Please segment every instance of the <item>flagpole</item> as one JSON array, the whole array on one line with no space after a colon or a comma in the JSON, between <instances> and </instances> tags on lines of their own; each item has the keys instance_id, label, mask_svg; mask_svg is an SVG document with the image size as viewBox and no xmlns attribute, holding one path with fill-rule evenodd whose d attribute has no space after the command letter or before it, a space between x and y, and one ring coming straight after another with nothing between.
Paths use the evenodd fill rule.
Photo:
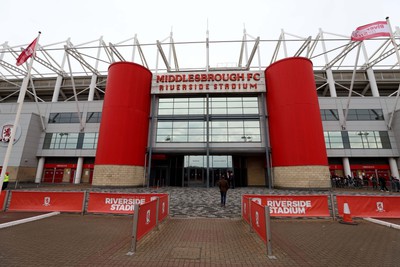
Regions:
<instances>
[{"instance_id":1,"label":"flagpole","mask_svg":"<svg viewBox=\"0 0 400 267\"><path fill-rule=\"evenodd\" d=\"M386 20L389 28L390 38L395 50L399 66L400 68L400 54L398 50L396 42L394 37L389 19L389 17L386 17ZM396 96L395 104L388 123L388 129L391 129L391 126L395 111L398 103L400 91L400 85L399 85Z\"/></svg>"},{"instance_id":2,"label":"flagpole","mask_svg":"<svg viewBox=\"0 0 400 267\"><path fill-rule=\"evenodd\" d=\"M14 142L15 137L17 130L17 128L19 121L25 96L30 78L33 63L35 55L41 32L39 32L36 41L33 51L32 57L30 58L30 62L29 62L27 74L23 80L22 83L18 99L18 107L15 119L12 130L11 131L11 136L8 145L1 171L0 178L0 193L1 195L4 178L5 174L7 171L7 169L10 157Z\"/></svg>"}]
</instances>

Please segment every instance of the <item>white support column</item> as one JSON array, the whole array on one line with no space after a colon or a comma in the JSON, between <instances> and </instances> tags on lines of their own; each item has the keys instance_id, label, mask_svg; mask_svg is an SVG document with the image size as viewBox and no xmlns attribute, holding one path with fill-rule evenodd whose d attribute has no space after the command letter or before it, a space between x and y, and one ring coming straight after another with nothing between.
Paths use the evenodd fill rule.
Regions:
<instances>
[{"instance_id":1,"label":"white support column","mask_svg":"<svg viewBox=\"0 0 400 267\"><path fill-rule=\"evenodd\" d=\"M330 68L326 69L327 79L327 80L330 92L331 97L337 97L336 89L334 80L332 70L333 69Z\"/></svg>"},{"instance_id":2,"label":"white support column","mask_svg":"<svg viewBox=\"0 0 400 267\"><path fill-rule=\"evenodd\" d=\"M344 176L347 177L348 175L352 176L351 171L349 159L348 157L343 157L342 159L344 172Z\"/></svg>"},{"instance_id":3,"label":"white support column","mask_svg":"<svg viewBox=\"0 0 400 267\"><path fill-rule=\"evenodd\" d=\"M74 184L80 184L81 180L82 173L83 167L83 157L79 157L78 159L76 173L75 171Z\"/></svg>"},{"instance_id":4,"label":"white support column","mask_svg":"<svg viewBox=\"0 0 400 267\"><path fill-rule=\"evenodd\" d=\"M329 67L326 68L327 81L329 88L331 97L337 97L336 89L332 71L333 70ZM321 38L322 49L323 49L324 54L324 58L326 65L328 67L329 61L327 54L327 50L325 45L324 36L322 29L319 29L319 34Z\"/></svg>"},{"instance_id":5,"label":"white support column","mask_svg":"<svg viewBox=\"0 0 400 267\"><path fill-rule=\"evenodd\" d=\"M389 159L389 163L391 174L391 175L399 179L400 178L399 176L399 172L396 159L394 158L389 158L388 161Z\"/></svg>"},{"instance_id":6,"label":"white support column","mask_svg":"<svg viewBox=\"0 0 400 267\"><path fill-rule=\"evenodd\" d=\"M61 86L63 79L63 77L59 75L56 80L56 82L52 98L52 102L58 102L58 99L60 91Z\"/></svg>"},{"instance_id":7,"label":"white support column","mask_svg":"<svg viewBox=\"0 0 400 267\"><path fill-rule=\"evenodd\" d=\"M90 85L89 90L88 101L93 101L94 99L95 89L97 81L97 76L98 78L97 74L93 74L92 76Z\"/></svg>"},{"instance_id":8,"label":"white support column","mask_svg":"<svg viewBox=\"0 0 400 267\"><path fill-rule=\"evenodd\" d=\"M374 73L372 69L373 68L367 68L366 70L369 81L372 94L373 97L378 97L380 96Z\"/></svg>"},{"instance_id":9,"label":"white support column","mask_svg":"<svg viewBox=\"0 0 400 267\"><path fill-rule=\"evenodd\" d=\"M35 183L40 183L41 181L41 177L42 179L43 174L45 159L44 157L41 157L39 160L36 173L35 179Z\"/></svg>"}]
</instances>

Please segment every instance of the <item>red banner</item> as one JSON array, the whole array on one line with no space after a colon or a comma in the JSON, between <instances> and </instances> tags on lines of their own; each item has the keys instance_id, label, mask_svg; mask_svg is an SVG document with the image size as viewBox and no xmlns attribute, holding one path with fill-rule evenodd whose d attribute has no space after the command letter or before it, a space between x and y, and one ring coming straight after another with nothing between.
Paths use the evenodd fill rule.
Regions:
<instances>
[{"instance_id":1,"label":"red banner","mask_svg":"<svg viewBox=\"0 0 400 267\"><path fill-rule=\"evenodd\" d=\"M266 229L265 210L264 206L263 206L258 203L253 201L250 206L251 220L252 227L255 231L261 238L265 243L267 239Z\"/></svg>"},{"instance_id":2,"label":"red banner","mask_svg":"<svg viewBox=\"0 0 400 267\"><path fill-rule=\"evenodd\" d=\"M82 212L83 208L84 192L43 192L21 191L12 191L10 204L8 208L9 211L48 211L71 212Z\"/></svg>"},{"instance_id":3,"label":"red banner","mask_svg":"<svg viewBox=\"0 0 400 267\"><path fill-rule=\"evenodd\" d=\"M137 239L138 241L149 232L156 226L156 218L157 202L155 199L154 201L148 202L140 206L139 211L139 215L137 233Z\"/></svg>"},{"instance_id":4,"label":"red banner","mask_svg":"<svg viewBox=\"0 0 400 267\"><path fill-rule=\"evenodd\" d=\"M158 197L164 196L167 194L141 194L119 193L109 193L91 192L89 195L89 200L87 210L87 212L94 213L103 213L126 214L133 214L134 210L134 204L142 205Z\"/></svg>"},{"instance_id":5,"label":"red banner","mask_svg":"<svg viewBox=\"0 0 400 267\"><path fill-rule=\"evenodd\" d=\"M396 196L359 196L341 195L336 197L339 216L343 216L344 203L348 203L350 213L352 217L361 217L384 218L400 218L400 197Z\"/></svg>"},{"instance_id":6,"label":"red banner","mask_svg":"<svg viewBox=\"0 0 400 267\"><path fill-rule=\"evenodd\" d=\"M250 203L249 205L250 197L248 196L243 196L242 199L242 215L243 219L249 223L250 223Z\"/></svg>"},{"instance_id":7,"label":"red banner","mask_svg":"<svg viewBox=\"0 0 400 267\"><path fill-rule=\"evenodd\" d=\"M159 200L159 204L158 219L160 223L162 221L168 216L169 212L169 202L168 195L163 195L165 196L160 196Z\"/></svg>"},{"instance_id":8,"label":"red banner","mask_svg":"<svg viewBox=\"0 0 400 267\"><path fill-rule=\"evenodd\" d=\"M254 201L258 203L263 206L268 205L270 208L270 215L276 217L329 217L330 215L328 203L328 196L324 195L303 195L299 196L289 195L242 195L245 197L250 197Z\"/></svg>"},{"instance_id":9,"label":"red banner","mask_svg":"<svg viewBox=\"0 0 400 267\"><path fill-rule=\"evenodd\" d=\"M89 200L87 210L87 212L96 213L104 213L127 214L133 214L134 210L134 204L138 204L140 205L150 201L150 197L145 194L131 194L111 193L107 193L91 192L89 195Z\"/></svg>"}]
</instances>

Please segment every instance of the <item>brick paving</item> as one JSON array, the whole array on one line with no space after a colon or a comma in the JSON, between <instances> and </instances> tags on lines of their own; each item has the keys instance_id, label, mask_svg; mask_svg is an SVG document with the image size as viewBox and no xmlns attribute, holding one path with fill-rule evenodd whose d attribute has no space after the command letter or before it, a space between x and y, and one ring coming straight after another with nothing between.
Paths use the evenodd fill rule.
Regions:
<instances>
[{"instance_id":1,"label":"brick paving","mask_svg":"<svg viewBox=\"0 0 400 267\"><path fill-rule=\"evenodd\" d=\"M240 197L242 193L260 194L280 194L294 192L270 191L262 188L241 188L228 191L227 208L218 207L219 195L215 188L162 188L158 189L132 188L123 191L146 192L153 191L170 193L171 203L170 216L160 226L159 231L153 231L138 242L136 253L131 256L127 255L131 247L132 216L63 214L40 220L8 228L0 229L0 266L221 266L398 266L400 255L397 250L400 245L400 231L387 227L360 220L357 226L345 225L329 219L272 219L272 248L275 259L268 259L265 245L257 235L249 231L249 227L240 217ZM121 191L121 189L80 188L84 190ZM12 217L12 213L0 213L1 216ZM54 187L44 187L39 190L54 190ZM66 186L61 190L70 190Z\"/></svg>"}]
</instances>

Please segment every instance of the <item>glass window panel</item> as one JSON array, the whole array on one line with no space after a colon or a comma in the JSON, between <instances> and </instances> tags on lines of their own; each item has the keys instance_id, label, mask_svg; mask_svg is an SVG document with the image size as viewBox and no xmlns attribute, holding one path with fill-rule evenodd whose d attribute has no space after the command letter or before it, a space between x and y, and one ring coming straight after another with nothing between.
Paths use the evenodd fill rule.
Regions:
<instances>
[{"instance_id":1,"label":"glass window panel","mask_svg":"<svg viewBox=\"0 0 400 267\"><path fill-rule=\"evenodd\" d=\"M242 97L227 97L226 100L228 103L235 102L242 102Z\"/></svg>"},{"instance_id":2,"label":"glass window panel","mask_svg":"<svg viewBox=\"0 0 400 267\"><path fill-rule=\"evenodd\" d=\"M194 129L190 129L189 134L192 135L204 135L205 131L204 129L200 128L192 128Z\"/></svg>"},{"instance_id":3,"label":"glass window panel","mask_svg":"<svg viewBox=\"0 0 400 267\"><path fill-rule=\"evenodd\" d=\"M186 135L180 136L182 135L174 135L172 139L173 142L187 142L188 140L188 136Z\"/></svg>"},{"instance_id":4,"label":"glass window panel","mask_svg":"<svg viewBox=\"0 0 400 267\"><path fill-rule=\"evenodd\" d=\"M187 115L188 113L188 109L174 109L174 115Z\"/></svg>"},{"instance_id":5,"label":"glass window panel","mask_svg":"<svg viewBox=\"0 0 400 267\"><path fill-rule=\"evenodd\" d=\"M173 107L173 103L171 102L160 102L159 105L159 109L163 109L167 108L168 109L172 109Z\"/></svg>"},{"instance_id":6,"label":"glass window panel","mask_svg":"<svg viewBox=\"0 0 400 267\"><path fill-rule=\"evenodd\" d=\"M190 102L189 107L192 108L203 108L205 107L205 103L203 102Z\"/></svg>"},{"instance_id":7,"label":"glass window panel","mask_svg":"<svg viewBox=\"0 0 400 267\"><path fill-rule=\"evenodd\" d=\"M229 128L234 127L243 127L243 121L228 121L228 126Z\"/></svg>"},{"instance_id":8,"label":"glass window panel","mask_svg":"<svg viewBox=\"0 0 400 267\"><path fill-rule=\"evenodd\" d=\"M231 107L233 108L228 108L228 114L243 114L243 111L241 107L234 107L236 108Z\"/></svg>"},{"instance_id":9,"label":"glass window panel","mask_svg":"<svg viewBox=\"0 0 400 267\"><path fill-rule=\"evenodd\" d=\"M244 121L244 127L255 127L259 128L260 126L260 122L258 121Z\"/></svg>"},{"instance_id":10,"label":"glass window panel","mask_svg":"<svg viewBox=\"0 0 400 267\"><path fill-rule=\"evenodd\" d=\"M156 140L156 142L171 142L172 140L170 136L171 135L157 135Z\"/></svg>"},{"instance_id":11,"label":"glass window panel","mask_svg":"<svg viewBox=\"0 0 400 267\"><path fill-rule=\"evenodd\" d=\"M157 135L171 135L172 133L172 129L157 129Z\"/></svg>"},{"instance_id":12,"label":"glass window panel","mask_svg":"<svg viewBox=\"0 0 400 267\"><path fill-rule=\"evenodd\" d=\"M339 149L340 148L344 148L343 143L330 143L330 147L333 148Z\"/></svg>"},{"instance_id":13,"label":"glass window panel","mask_svg":"<svg viewBox=\"0 0 400 267\"><path fill-rule=\"evenodd\" d=\"M159 103L173 103L173 98L159 98Z\"/></svg>"},{"instance_id":14,"label":"glass window panel","mask_svg":"<svg viewBox=\"0 0 400 267\"><path fill-rule=\"evenodd\" d=\"M190 129L195 128L204 128L205 124L205 122L201 121L189 121L189 127Z\"/></svg>"},{"instance_id":15,"label":"glass window panel","mask_svg":"<svg viewBox=\"0 0 400 267\"><path fill-rule=\"evenodd\" d=\"M47 133L46 132L45 137L43 145L43 149L50 149L51 142L53 133Z\"/></svg>"},{"instance_id":16,"label":"glass window panel","mask_svg":"<svg viewBox=\"0 0 400 267\"><path fill-rule=\"evenodd\" d=\"M244 142L244 140L243 135L233 135L231 134L228 136L229 142Z\"/></svg>"},{"instance_id":17,"label":"glass window panel","mask_svg":"<svg viewBox=\"0 0 400 267\"><path fill-rule=\"evenodd\" d=\"M212 108L210 112L211 114L218 115L223 115L227 114L227 112L226 108Z\"/></svg>"},{"instance_id":18,"label":"glass window panel","mask_svg":"<svg viewBox=\"0 0 400 267\"><path fill-rule=\"evenodd\" d=\"M173 134L174 136L179 135L187 135L188 133L188 129L186 128L176 128L178 129L173 129Z\"/></svg>"},{"instance_id":19,"label":"glass window panel","mask_svg":"<svg viewBox=\"0 0 400 267\"><path fill-rule=\"evenodd\" d=\"M176 102L178 103L174 103L174 108L176 109L180 109L182 108L187 109L189 107L189 103L187 102Z\"/></svg>"},{"instance_id":20,"label":"glass window panel","mask_svg":"<svg viewBox=\"0 0 400 267\"><path fill-rule=\"evenodd\" d=\"M201 115L205 114L204 109L192 108L189 109L189 114L197 115Z\"/></svg>"},{"instance_id":21,"label":"glass window panel","mask_svg":"<svg viewBox=\"0 0 400 267\"><path fill-rule=\"evenodd\" d=\"M157 128L172 128L172 121L159 121L158 124Z\"/></svg>"},{"instance_id":22,"label":"glass window panel","mask_svg":"<svg viewBox=\"0 0 400 267\"><path fill-rule=\"evenodd\" d=\"M189 99L187 98L175 98L173 99L175 103L188 103L189 101Z\"/></svg>"},{"instance_id":23,"label":"glass window panel","mask_svg":"<svg viewBox=\"0 0 400 267\"><path fill-rule=\"evenodd\" d=\"M227 105L226 102L214 102L210 103L212 108L214 109L215 108L226 108Z\"/></svg>"},{"instance_id":24,"label":"glass window panel","mask_svg":"<svg viewBox=\"0 0 400 267\"><path fill-rule=\"evenodd\" d=\"M243 102L243 107L250 108L258 108L258 102Z\"/></svg>"},{"instance_id":25,"label":"glass window panel","mask_svg":"<svg viewBox=\"0 0 400 267\"><path fill-rule=\"evenodd\" d=\"M243 114L259 114L258 108L243 108Z\"/></svg>"},{"instance_id":26,"label":"glass window panel","mask_svg":"<svg viewBox=\"0 0 400 267\"><path fill-rule=\"evenodd\" d=\"M227 142L227 135L211 135L211 142Z\"/></svg>"},{"instance_id":27,"label":"glass window panel","mask_svg":"<svg viewBox=\"0 0 400 267\"><path fill-rule=\"evenodd\" d=\"M191 142L204 142L205 140L205 136L203 135L192 135L188 136L188 141Z\"/></svg>"},{"instance_id":28,"label":"glass window panel","mask_svg":"<svg viewBox=\"0 0 400 267\"><path fill-rule=\"evenodd\" d=\"M226 126L228 125L227 121L212 121L211 123L211 127L214 128L228 127Z\"/></svg>"},{"instance_id":29,"label":"glass window panel","mask_svg":"<svg viewBox=\"0 0 400 267\"><path fill-rule=\"evenodd\" d=\"M261 142L261 136L259 135L248 135L251 137L251 141L254 142Z\"/></svg>"},{"instance_id":30,"label":"glass window panel","mask_svg":"<svg viewBox=\"0 0 400 267\"><path fill-rule=\"evenodd\" d=\"M188 121L174 121L173 123L173 127L174 129L177 128L187 128L188 126Z\"/></svg>"},{"instance_id":31,"label":"glass window panel","mask_svg":"<svg viewBox=\"0 0 400 267\"><path fill-rule=\"evenodd\" d=\"M226 134L224 135L228 134L228 129L226 128L212 128L211 130L212 134Z\"/></svg>"},{"instance_id":32,"label":"glass window panel","mask_svg":"<svg viewBox=\"0 0 400 267\"><path fill-rule=\"evenodd\" d=\"M219 102L226 102L226 97L211 97L210 100L210 102L214 102L212 103Z\"/></svg>"},{"instance_id":33,"label":"glass window panel","mask_svg":"<svg viewBox=\"0 0 400 267\"><path fill-rule=\"evenodd\" d=\"M159 109L158 111L158 115L172 115L173 113L173 109Z\"/></svg>"},{"instance_id":34,"label":"glass window panel","mask_svg":"<svg viewBox=\"0 0 400 267\"><path fill-rule=\"evenodd\" d=\"M99 123L101 120L101 112L88 112L87 115L86 122L91 123Z\"/></svg>"},{"instance_id":35,"label":"glass window panel","mask_svg":"<svg viewBox=\"0 0 400 267\"><path fill-rule=\"evenodd\" d=\"M244 132L244 129L242 128L229 128L228 131L229 131L229 135L236 134L243 136Z\"/></svg>"},{"instance_id":36,"label":"glass window panel","mask_svg":"<svg viewBox=\"0 0 400 267\"><path fill-rule=\"evenodd\" d=\"M245 135L246 133L247 135L254 134L258 134L259 136L260 132L260 129L258 128L244 128Z\"/></svg>"},{"instance_id":37,"label":"glass window panel","mask_svg":"<svg viewBox=\"0 0 400 267\"><path fill-rule=\"evenodd\" d=\"M228 108L241 108L242 106L242 102L234 101L229 101L229 99L227 104Z\"/></svg>"}]
</instances>

